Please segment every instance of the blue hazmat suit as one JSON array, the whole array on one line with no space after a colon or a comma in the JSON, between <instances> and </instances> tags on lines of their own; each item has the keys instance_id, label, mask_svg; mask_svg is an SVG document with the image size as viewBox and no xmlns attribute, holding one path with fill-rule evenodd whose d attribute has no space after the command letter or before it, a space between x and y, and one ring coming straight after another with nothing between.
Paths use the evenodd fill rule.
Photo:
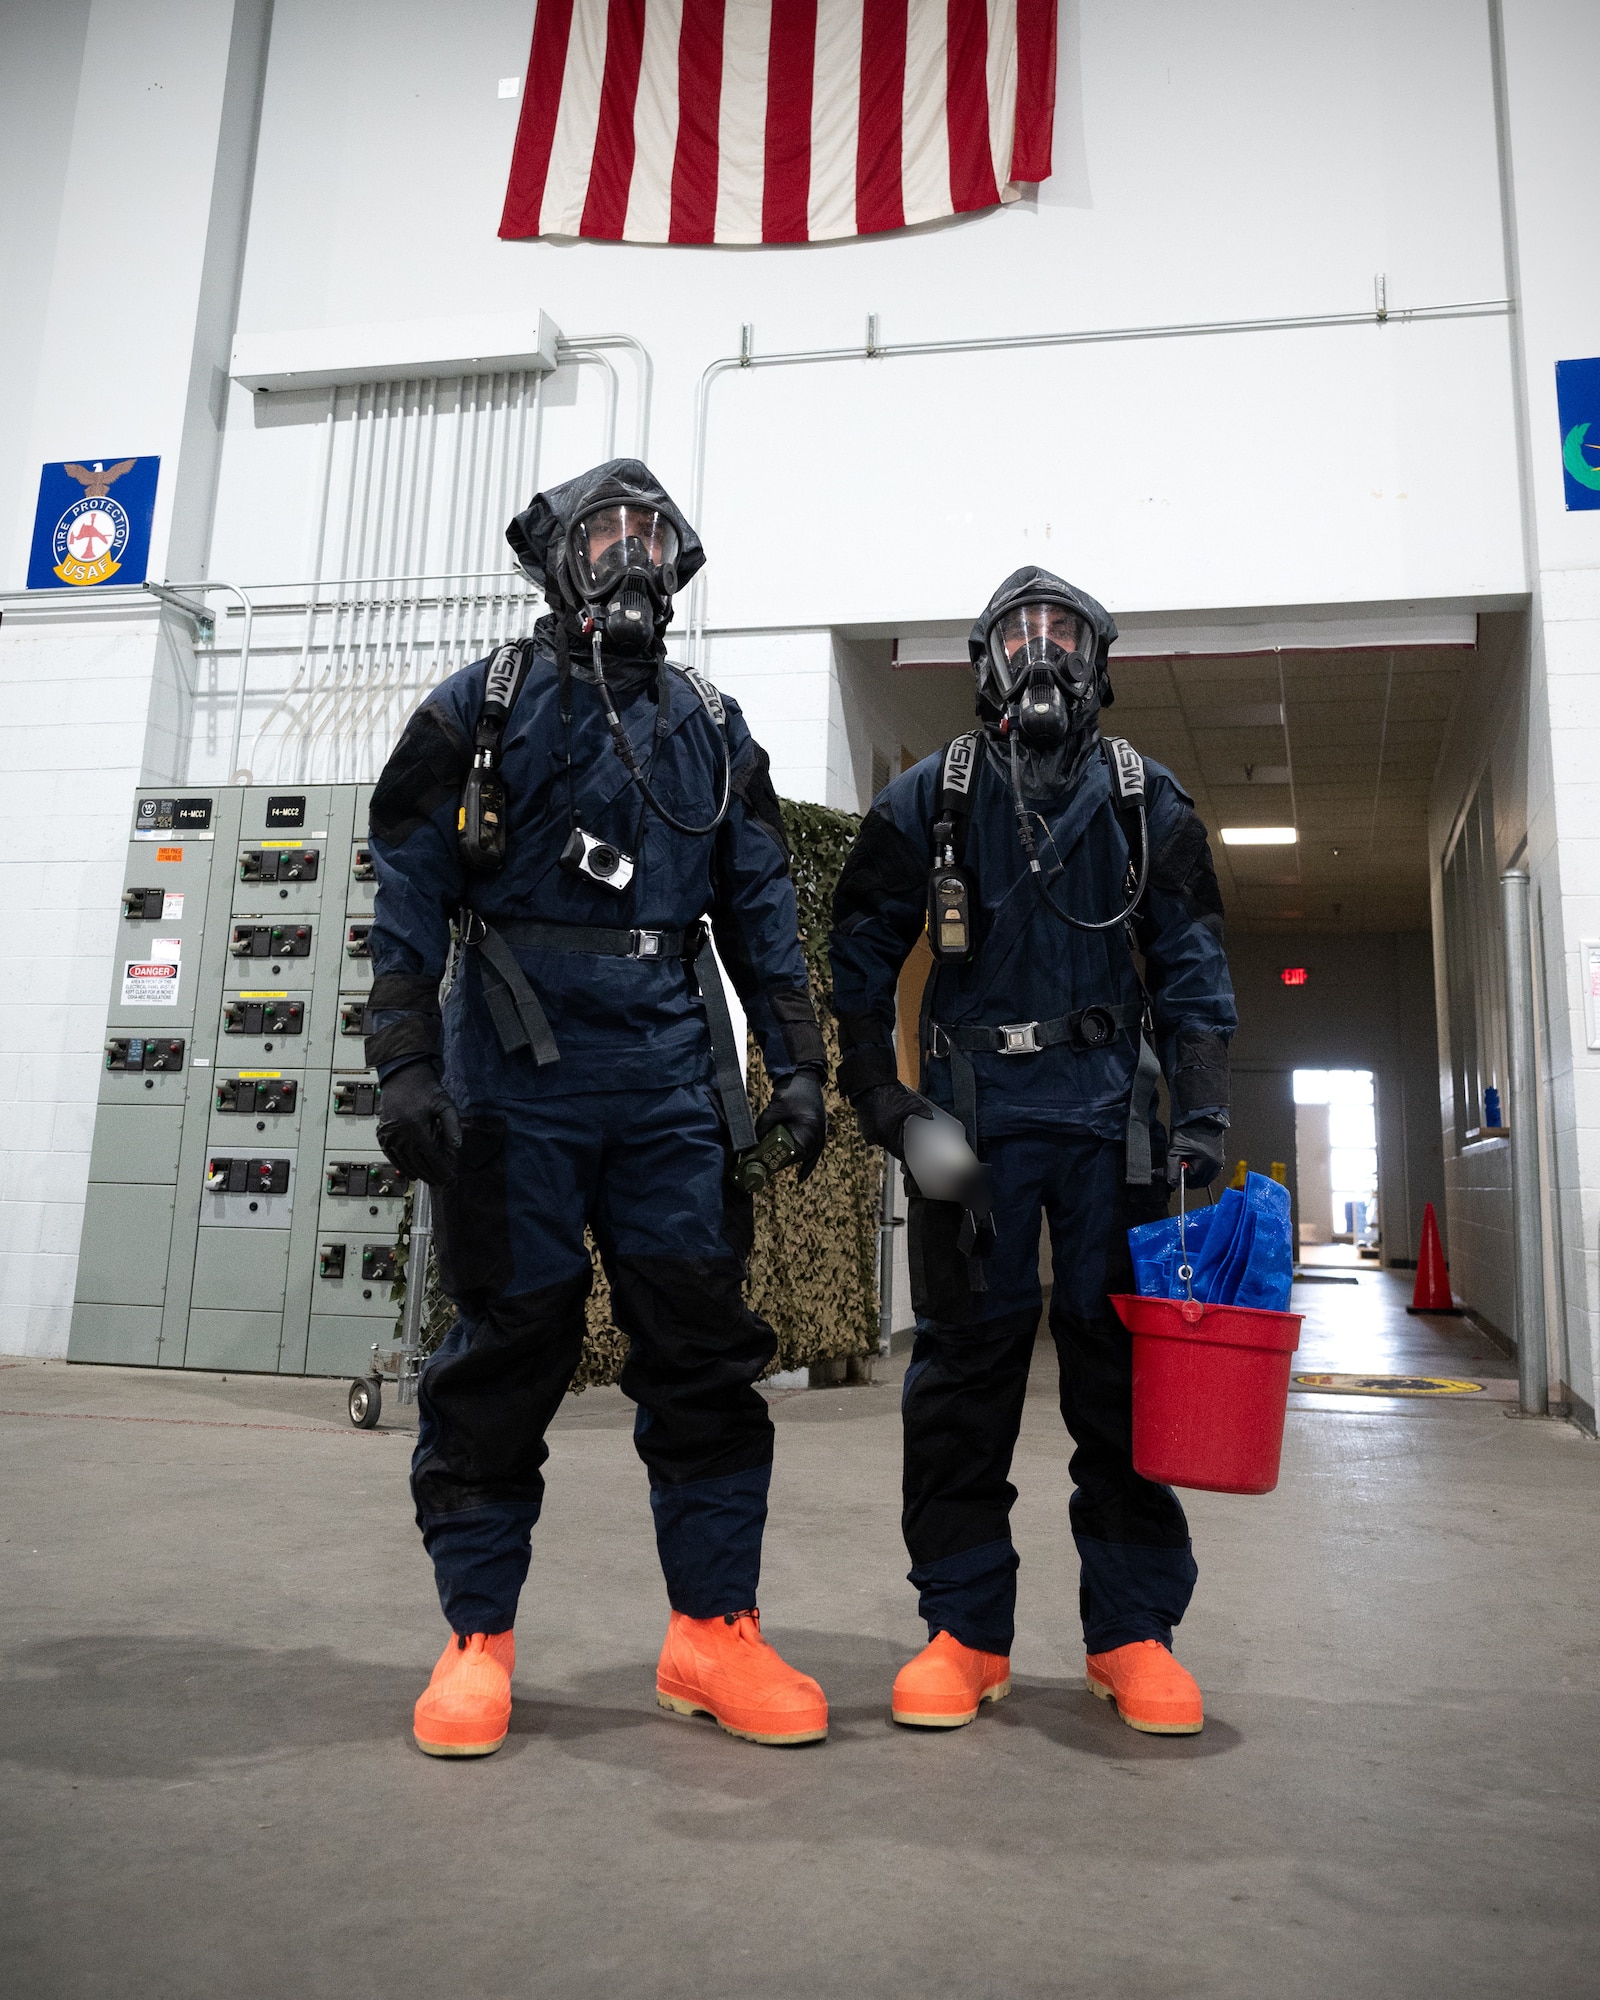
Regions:
<instances>
[{"instance_id":1,"label":"blue hazmat suit","mask_svg":"<svg viewBox=\"0 0 1600 2000\"><path fill-rule=\"evenodd\" d=\"M982 705L965 826L964 866L972 889L976 949L968 963L935 963L926 991L920 1032L922 1092L961 1118L990 1172L993 1242L969 1243L959 1206L923 1199L909 1176L908 1247L917 1332L904 1386L904 1531L926 1624L984 1652L1010 1653L1018 1560L1010 1535L1010 1468L1040 1313L1040 1215L1050 1231L1053 1271L1049 1325L1059 1357L1062 1414L1073 1437L1071 1523L1081 1563L1080 1612L1090 1653L1151 1638L1169 1646L1197 1577L1185 1517L1172 1491L1139 1478L1131 1461L1131 1346L1107 1295L1134 1290L1126 1230L1166 1212L1166 1136L1147 1108L1132 1114L1146 995L1152 1048L1169 1082L1175 1125L1224 1127L1234 1003L1222 940L1222 909L1205 829L1173 774L1146 759L1149 877L1129 922L1093 932L1072 928L1046 906L1019 839L1009 760L995 705ZM896 982L925 925L943 751L900 775L875 799L838 884L829 953L841 1040L840 1088L853 1098L895 1079ZM1034 759L1027 796L1046 885L1055 904L1084 920L1102 921L1122 909L1138 859L1137 817L1118 803L1097 712L1111 692L1103 660L1116 626L1098 604L1046 572L1027 568L1005 581L973 629L970 647L977 665L1004 610L1042 592L1077 607L1100 635L1099 686L1077 705L1075 736L1055 763Z\"/></svg>"},{"instance_id":2,"label":"blue hazmat suit","mask_svg":"<svg viewBox=\"0 0 1600 2000\"><path fill-rule=\"evenodd\" d=\"M705 917L774 1080L824 1059L801 949L784 830L766 759L731 699L721 728L692 680L660 659L605 661L621 721L654 793L677 819L698 827L714 818L729 754L732 802L716 832L690 839L650 812L615 751L574 616L542 618L500 747L508 810L505 866L488 878L465 872L457 841L459 802L485 697L486 661L456 672L414 713L373 794L370 841L377 882L368 1058L383 1080L410 1062L438 1059L462 1126L458 1174L434 1194L441 1281L459 1316L422 1373L412 1494L448 1621L461 1634L511 1628L543 1496L544 1435L578 1364L592 1271L584 1227L591 1229L609 1279L615 1322L632 1341L621 1385L638 1406L634 1441L648 1471L658 1547L672 1608L699 1619L754 1607L774 1436L756 1383L776 1352L773 1331L742 1300L752 1204L732 1186L730 1138L715 1088L707 1012L694 959ZM666 498L643 465L621 460L538 498L519 522L535 544L527 566L548 576L570 520L611 488ZM505 989L481 942L461 946L442 1014L437 995L463 911L468 938L487 930L508 948L548 1024L557 1059L540 1062L529 1044L508 1048L491 1003ZM620 895L559 863L575 826L620 848L636 865ZM677 510L683 581L704 558Z\"/></svg>"}]
</instances>

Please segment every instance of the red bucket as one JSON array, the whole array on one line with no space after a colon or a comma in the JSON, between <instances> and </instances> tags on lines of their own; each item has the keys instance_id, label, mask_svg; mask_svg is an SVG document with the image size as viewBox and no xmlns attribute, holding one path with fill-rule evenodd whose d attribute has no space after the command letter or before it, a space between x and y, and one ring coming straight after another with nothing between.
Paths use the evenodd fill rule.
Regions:
<instances>
[{"instance_id":1,"label":"red bucket","mask_svg":"<svg viewBox=\"0 0 1600 2000\"><path fill-rule=\"evenodd\" d=\"M1292 1356L1298 1344L1303 1315L1153 1296L1113 1295L1110 1301L1133 1336L1133 1464L1140 1476L1164 1484L1242 1494L1265 1494L1277 1485Z\"/></svg>"}]
</instances>

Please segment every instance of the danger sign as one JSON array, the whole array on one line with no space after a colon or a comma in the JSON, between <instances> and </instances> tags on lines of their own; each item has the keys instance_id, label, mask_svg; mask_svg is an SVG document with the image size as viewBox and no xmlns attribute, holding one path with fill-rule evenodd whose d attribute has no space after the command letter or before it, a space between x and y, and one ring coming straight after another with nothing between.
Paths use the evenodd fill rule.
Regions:
<instances>
[{"instance_id":1,"label":"danger sign","mask_svg":"<svg viewBox=\"0 0 1600 2000\"><path fill-rule=\"evenodd\" d=\"M124 962L121 1003L125 1007L160 1007L177 1006L180 964L172 960Z\"/></svg>"}]
</instances>

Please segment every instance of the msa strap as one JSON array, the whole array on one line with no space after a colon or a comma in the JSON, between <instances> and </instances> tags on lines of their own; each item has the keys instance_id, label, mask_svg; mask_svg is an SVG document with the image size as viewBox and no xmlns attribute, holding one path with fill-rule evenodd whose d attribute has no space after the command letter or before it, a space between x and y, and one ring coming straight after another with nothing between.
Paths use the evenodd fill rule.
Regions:
<instances>
[{"instance_id":1,"label":"msa strap","mask_svg":"<svg viewBox=\"0 0 1600 2000\"><path fill-rule=\"evenodd\" d=\"M941 768L940 785L940 805L941 817L958 812L970 813L970 793L978 761L979 732L973 731L953 739L946 747Z\"/></svg>"},{"instance_id":2,"label":"msa strap","mask_svg":"<svg viewBox=\"0 0 1600 2000\"><path fill-rule=\"evenodd\" d=\"M940 770L937 815L932 831L932 852L927 901L927 936L935 960L944 963L968 963L975 954L977 900L974 883L963 865L971 808L971 789L978 764L979 740L977 732L970 732L951 741L945 748Z\"/></svg>"},{"instance_id":3,"label":"msa strap","mask_svg":"<svg viewBox=\"0 0 1600 2000\"><path fill-rule=\"evenodd\" d=\"M509 717L529 669L534 650L532 642L525 640L502 645L491 657L486 670L484 699L475 729L473 759L462 792L458 814L458 844L463 866L472 875L487 876L499 873L506 859L507 798L499 770L501 744Z\"/></svg>"},{"instance_id":4,"label":"msa strap","mask_svg":"<svg viewBox=\"0 0 1600 2000\"><path fill-rule=\"evenodd\" d=\"M692 686L711 719L719 729L726 729L726 711L719 691L699 670L688 666L680 666L679 670Z\"/></svg>"},{"instance_id":5,"label":"msa strap","mask_svg":"<svg viewBox=\"0 0 1600 2000\"><path fill-rule=\"evenodd\" d=\"M480 730L487 721L495 725L497 739L502 733L526 672L529 649L524 641L500 646L491 658L486 672L484 705L480 715ZM496 719L490 711L498 711Z\"/></svg>"},{"instance_id":6,"label":"msa strap","mask_svg":"<svg viewBox=\"0 0 1600 2000\"><path fill-rule=\"evenodd\" d=\"M1134 807L1144 799L1146 790L1144 762L1140 754L1124 739L1102 737L1119 809Z\"/></svg>"}]
</instances>

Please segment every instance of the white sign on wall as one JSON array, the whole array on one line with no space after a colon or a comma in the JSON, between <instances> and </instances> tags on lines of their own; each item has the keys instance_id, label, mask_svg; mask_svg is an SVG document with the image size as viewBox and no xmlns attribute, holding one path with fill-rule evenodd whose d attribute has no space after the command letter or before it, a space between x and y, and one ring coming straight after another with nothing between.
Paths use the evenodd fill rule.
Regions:
<instances>
[{"instance_id":1,"label":"white sign on wall","mask_svg":"<svg viewBox=\"0 0 1600 2000\"><path fill-rule=\"evenodd\" d=\"M1586 1046L1591 1049L1600 1048L1600 940L1585 939L1580 942L1580 961L1583 984L1586 1037Z\"/></svg>"}]
</instances>

